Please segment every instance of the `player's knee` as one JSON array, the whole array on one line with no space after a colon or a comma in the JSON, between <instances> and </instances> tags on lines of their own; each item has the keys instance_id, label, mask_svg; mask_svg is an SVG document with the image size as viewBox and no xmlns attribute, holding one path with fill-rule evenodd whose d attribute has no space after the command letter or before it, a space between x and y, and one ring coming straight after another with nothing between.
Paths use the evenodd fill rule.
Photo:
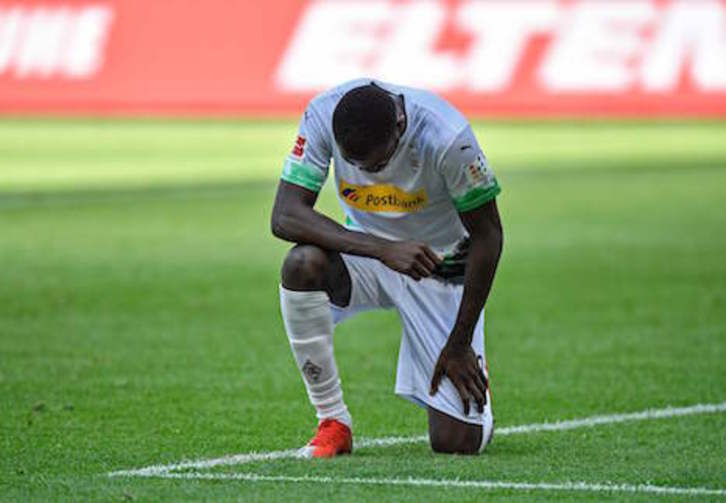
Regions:
<instances>
[{"instance_id":1,"label":"player's knee","mask_svg":"<svg viewBox=\"0 0 726 503\"><path fill-rule=\"evenodd\" d=\"M483 438L485 434L484 427L480 425L468 423L442 412L432 407L428 407L429 423L429 437L431 446L434 452L452 454L463 454L470 455L479 453Z\"/></svg>"},{"instance_id":2,"label":"player's knee","mask_svg":"<svg viewBox=\"0 0 726 503\"><path fill-rule=\"evenodd\" d=\"M442 429L434 429L429 432L430 443L432 450L437 453L448 454L475 455L480 452L481 442L481 435L464 434L455 431Z\"/></svg>"},{"instance_id":3,"label":"player's knee","mask_svg":"<svg viewBox=\"0 0 726 503\"><path fill-rule=\"evenodd\" d=\"M282 270L282 282L284 287L296 290L322 290L326 269L330 263L326 252L317 246L309 245L298 245L289 251L283 263Z\"/></svg>"}]
</instances>

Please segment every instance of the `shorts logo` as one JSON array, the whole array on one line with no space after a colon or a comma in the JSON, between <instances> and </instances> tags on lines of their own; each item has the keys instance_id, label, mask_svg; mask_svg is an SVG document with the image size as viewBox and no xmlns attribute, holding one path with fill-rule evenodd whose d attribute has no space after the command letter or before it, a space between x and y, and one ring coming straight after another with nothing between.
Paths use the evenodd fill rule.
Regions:
<instances>
[{"instance_id":1,"label":"shorts logo","mask_svg":"<svg viewBox=\"0 0 726 503\"><path fill-rule=\"evenodd\" d=\"M295 144L292 150L291 154L296 157L303 158L306 141L305 137L298 135L296 139Z\"/></svg>"},{"instance_id":2,"label":"shorts logo","mask_svg":"<svg viewBox=\"0 0 726 503\"><path fill-rule=\"evenodd\" d=\"M428 202L428 197L424 188L411 193L392 185L373 185L365 186L350 184L344 180L340 180L339 193L342 199L348 206L362 211L373 212L409 213L418 211L426 206Z\"/></svg>"}]
</instances>

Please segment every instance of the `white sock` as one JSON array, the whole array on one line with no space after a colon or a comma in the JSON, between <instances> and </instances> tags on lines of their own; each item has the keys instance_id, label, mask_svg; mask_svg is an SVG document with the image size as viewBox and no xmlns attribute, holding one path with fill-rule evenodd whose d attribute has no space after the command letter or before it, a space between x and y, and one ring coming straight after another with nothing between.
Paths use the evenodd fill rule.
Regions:
<instances>
[{"instance_id":1,"label":"white sock","mask_svg":"<svg viewBox=\"0 0 726 503\"><path fill-rule=\"evenodd\" d=\"M295 359L303 377L310 401L317 411L318 420L335 419L352 428L352 418L343 400L343 394L333 352L333 322L327 293L322 291L294 291L286 289L280 285L280 301L283 320Z\"/></svg>"}]
</instances>

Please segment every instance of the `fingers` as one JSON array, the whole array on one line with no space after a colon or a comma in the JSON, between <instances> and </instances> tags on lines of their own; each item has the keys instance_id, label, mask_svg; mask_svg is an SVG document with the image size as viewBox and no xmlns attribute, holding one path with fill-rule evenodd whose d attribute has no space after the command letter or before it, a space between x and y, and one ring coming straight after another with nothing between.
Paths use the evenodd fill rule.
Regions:
<instances>
[{"instance_id":1,"label":"fingers","mask_svg":"<svg viewBox=\"0 0 726 503\"><path fill-rule=\"evenodd\" d=\"M431 274L432 270L427 269L426 267L419 263L415 263L413 266L414 271L416 271L422 278L425 277L429 277Z\"/></svg>"},{"instance_id":2,"label":"fingers","mask_svg":"<svg viewBox=\"0 0 726 503\"><path fill-rule=\"evenodd\" d=\"M444 375L444 370L443 365L437 363L433 375L431 383L430 392L431 396L435 395L438 391L439 386L440 382Z\"/></svg>"},{"instance_id":3,"label":"fingers","mask_svg":"<svg viewBox=\"0 0 726 503\"><path fill-rule=\"evenodd\" d=\"M481 396L482 398L482 406L486 405L487 401L486 394L487 386L485 380L484 382L478 372L474 376L474 381L475 387Z\"/></svg>"},{"instance_id":4,"label":"fingers","mask_svg":"<svg viewBox=\"0 0 726 503\"><path fill-rule=\"evenodd\" d=\"M472 373L466 375L452 381L462 400L465 415L468 415L470 410L470 403L472 399L476 403L478 412L483 413L486 402L486 389L480 386L478 374L476 373Z\"/></svg>"},{"instance_id":5,"label":"fingers","mask_svg":"<svg viewBox=\"0 0 726 503\"><path fill-rule=\"evenodd\" d=\"M475 379L468 382L468 389L470 394L474 399L477 405L478 411L479 413L483 413L484 407L486 403L486 398L485 391L482 391Z\"/></svg>"},{"instance_id":6,"label":"fingers","mask_svg":"<svg viewBox=\"0 0 726 503\"><path fill-rule=\"evenodd\" d=\"M434 265L438 265L442 263L443 261L440 257L427 246L424 245L423 249L425 254L434 264Z\"/></svg>"},{"instance_id":7,"label":"fingers","mask_svg":"<svg viewBox=\"0 0 726 503\"><path fill-rule=\"evenodd\" d=\"M462 400L464 412L464 415L468 416L470 411L470 395L465 385L457 379L452 381L454 384Z\"/></svg>"},{"instance_id":8,"label":"fingers","mask_svg":"<svg viewBox=\"0 0 726 503\"><path fill-rule=\"evenodd\" d=\"M418 263L425 267L428 272L432 274L435 269L442 261L440 257L436 253L431 250L429 246L424 243L417 243L419 251L415 257Z\"/></svg>"},{"instance_id":9,"label":"fingers","mask_svg":"<svg viewBox=\"0 0 726 503\"><path fill-rule=\"evenodd\" d=\"M471 379L476 393L473 393L479 406L479 412L482 413L484 405L487 403L486 393L488 385L486 378L480 366L475 363L470 370Z\"/></svg>"},{"instance_id":10,"label":"fingers","mask_svg":"<svg viewBox=\"0 0 726 503\"><path fill-rule=\"evenodd\" d=\"M483 371L479 366L478 368L477 377L481 384L481 388L483 391L485 400L484 401L485 405L486 403L486 392L488 389L488 380Z\"/></svg>"},{"instance_id":11,"label":"fingers","mask_svg":"<svg viewBox=\"0 0 726 503\"><path fill-rule=\"evenodd\" d=\"M434 395L438 390L441 381L444 376L448 376L460 397L462 401L464 414L469 415L472 401L476 403L478 412L482 414L487 403L487 394L488 382L482 368L478 365L473 352L462 359L460 355L453 356L451 360L445 356L446 349L445 347L435 366L431 382L430 395Z\"/></svg>"},{"instance_id":12,"label":"fingers","mask_svg":"<svg viewBox=\"0 0 726 503\"><path fill-rule=\"evenodd\" d=\"M432 275L438 264L442 262L440 258L424 243L409 241L395 244L399 247L401 254L400 258L403 263L395 263L399 261L397 260L385 263L390 267L409 276L417 281Z\"/></svg>"},{"instance_id":13,"label":"fingers","mask_svg":"<svg viewBox=\"0 0 726 503\"><path fill-rule=\"evenodd\" d=\"M429 274L433 272L436 267L435 263L425 252L421 252L416 258L417 258L419 264L424 267Z\"/></svg>"},{"instance_id":14,"label":"fingers","mask_svg":"<svg viewBox=\"0 0 726 503\"><path fill-rule=\"evenodd\" d=\"M431 276L433 269L429 269L420 262L414 262L410 267L405 273L406 274L415 280L418 281L423 278Z\"/></svg>"}]
</instances>

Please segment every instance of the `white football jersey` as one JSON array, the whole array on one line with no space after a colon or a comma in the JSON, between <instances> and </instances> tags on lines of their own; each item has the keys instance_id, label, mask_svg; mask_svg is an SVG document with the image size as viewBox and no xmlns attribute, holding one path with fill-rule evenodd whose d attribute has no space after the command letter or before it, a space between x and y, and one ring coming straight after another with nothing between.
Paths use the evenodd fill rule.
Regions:
<instances>
[{"instance_id":1,"label":"white football jersey","mask_svg":"<svg viewBox=\"0 0 726 503\"><path fill-rule=\"evenodd\" d=\"M333 158L337 197L345 213L347 227L392 240L415 240L424 242L437 252L445 254L468 235L457 213L475 209L497 196L500 188L466 118L446 101L428 91L394 85L370 79L358 79L341 85L318 95L311 100L301 120L295 146L284 162L282 180L319 192L327 178L330 162ZM372 82L392 94L402 95L407 119L406 127L393 156L384 169L376 173L365 172L345 160L335 142L332 126L333 111L346 91Z\"/></svg>"}]
</instances>

